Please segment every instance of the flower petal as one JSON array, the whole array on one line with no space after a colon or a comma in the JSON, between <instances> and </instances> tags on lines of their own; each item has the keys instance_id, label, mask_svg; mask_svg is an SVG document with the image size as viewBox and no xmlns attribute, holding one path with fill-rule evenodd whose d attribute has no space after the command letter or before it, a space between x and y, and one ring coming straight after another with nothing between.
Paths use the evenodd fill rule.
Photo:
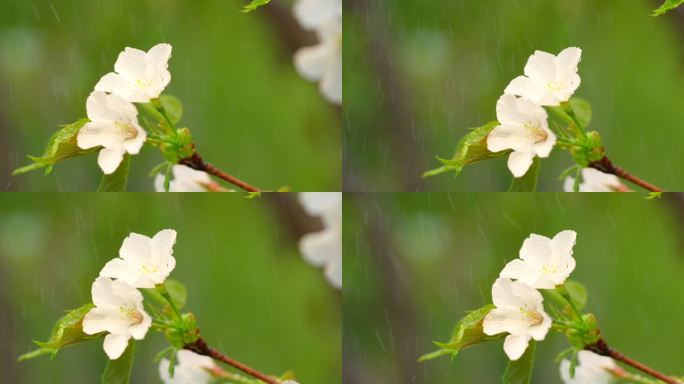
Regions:
<instances>
[{"instance_id":1,"label":"flower petal","mask_svg":"<svg viewBox=\"0 0 684 384\"><path fill-rule=\"evenodd\" d=\"M514 259L507 263L506 265L500 273L499 277L504 277L506 278L527 281L529 276L535 276L539 272L532 265L522 260L518 259Z\"/></svg>"},{"instance_id":2,"label":"flower petal","mask_svg":"<svg viewBox=\"0 0 684 384\"><path fill-rule=\"evenodd\" d=\"M124 279L130 272L130 267L127 262L120 258L114 258L105 264L105 265L100 272L100 276L103 276L115 279Z\"/></svg>"},{"instance_id":3,"label":"flower petal","mask_svg":"<svg viewBox=\"0 0 684 384\"><path fill-rule=\"evenodd\" d=\"M99 152L98 159L98 164L102 170L106 174L112 174L119 166L123 159L124 151L118 148L104 148Z\"/></svg>"},{"instance_id":4,"label":"flower petal","mask_svg":"<svg viewBox=\"0 0 684 384\"><path fill-rule=\"evenodd\" d=\"M118 308L109 306L110 307L96 307L92 309L87 313L82 322L83 328L83 332L89 335L107 331L108 332L113 332L120 333L125 331L126 327L120 320Z\"/></svg>"},{"instance_id":5,"label":"flower petal","mask_svg":"<svg viewBox=\"0 0 684 384\"><path fill-rule=\"evenodd\" d=\"M148 263L151 250L151 240L149 237L135 233L130 233L128 237L125 238L119 251L119 256L127 262L133 265L138 266Z\"/></svg>"},{"instance_id":6,"label":"flower petal","mask_svg":"<svg viewBox=\"0 0 684 384\"><path fill-rule=\"evenodd\" d=\"M576 242L576 232L571 230L563 230L554 236L554 237L551 241L553 249L561 255L569 257L572 256L574 246Z\"/></svg>"},{"instance_id":7,"label":"flower petal","mask_svg":"<svg viewBox=\"0 0 684 384\"><path fill-rule=\"evenodd\" d=\"M483 321L483 332L488 335L494 335L506 332L506 333L519 334L524 332L527 327L521 320L520 309L515 307L507 306L500 308L495 308L486 315Z\"/></svg>"},{"instance_id":8,"label":"flower petal","mask_svg":"<svg viewBox=\"0 0 684 384\"><path fill-rule=\"evenodd\" d=\"M94 304L99 307L116 306L118 307L122 301L114 294L112 284L112 280L109 278L100 276L96 278L91 287L91 296Z\"/></svg>"},{"instance_id":9,"label":"flower petal","mask_svg":"<svg viewBox=\"0 0 684 384\"><path fill-rule=\"evenodd\" d=\"M104 340L103 348L107 355L111 360L116 360L122 355L126 348L128 344L129 337L121 335L113 334L108 334Z\"/></svg>"},{"instance_id":10,"label":"flower petal","mask_svg":"<svg viewBox=\"0 0 684 384\"><path fill-rule=\"evenodd\" d=\"M551 239L547 238L547 237L535 234L530 234L530 236L524 240L523 244L519 252L520 259L527 261L537 268L540 268L546 264L547 264L550 259L552 251L551 244Z\"/></svg>"},{"instance_id":11,"label":"flower petal","mask_svg":"<svg viewBox=\"0 0 684 384\"><path fill-rule=\"evenodd\" d=\"M531 149L530 142L523 127L519 125L512 125L506 123L495 127L489 134L487 138L487 147L490 152L498 152L507 149L513 149L514 151L527 152Z\"/></svg>"},{"instance_id":12,"label":"flower petal","mask_svg":"<svg viewBox=\"0 0 684 384\"><path fill-rule=\"evenodd\" d=\"M527 152L512 152L509 156L507 164L510 170L514 176L518 178L524 176L527 172L533 161L533 155Z\"/></svg>"},{"instance_id":13,"label":"flower petal","mask_svg":"<svg viewBox=\"0 0 684 384\"><path fill-rule=\"evenodd\" d=\"M296 68L300 75L309 80L319 80L324 74L329 65L329 51L326 46L320 44L315 46L305 47L298 50L295 55L294 60Z\"/></svg>"},{"instance_id":14,"label":"flower petal","mask_svg":"<svg viewBox=\"0 0 684 384\"><path fill-rule=\"evenodd\" d=\"M146 53L138 49L126 47L124 51L120 53L115 64L115 71L121 75L126 81L126 82L133 83L137 80L144 78L147 63L146 60Z\"/></svg>"},{"instance_id":15,"label":"flower petal","mask_svg":"<svg viewBox=\"0 0 684 384\"><path fill-rule=\"evenodd\" d=\"M530 337L526 335L509 335L505 338L504 345L504 350L510 360L514 361L519 359L523 354L527 348L529 343Z\"/></svg>"},{"instance_id":16,"label":"flower petal","mask_svg":"<svg viewBox=\"0 0 684 384\"><path fill-rule=\"evenodd\" d=\"M121 138L117 133L114 124L107 121L99 120L97 121L91 121L85 124L79 131L77 137L77 144L79 148L86 149L93 148L99 146L114 148L118 146L121 142Z\"/></svg>"},{"instance_id":17,"label":"flower petal","mask_svg":"<svg viewBox=\"0 0 684 384\"><path fill-rule=\"evenodd\" d=\"M531 78L536 82L541 83L546 83L556 79L557 57L549 53L541 51L537 51L531 56L530 56L524 69L525 75Z\"/></svg>"}]
</instances>

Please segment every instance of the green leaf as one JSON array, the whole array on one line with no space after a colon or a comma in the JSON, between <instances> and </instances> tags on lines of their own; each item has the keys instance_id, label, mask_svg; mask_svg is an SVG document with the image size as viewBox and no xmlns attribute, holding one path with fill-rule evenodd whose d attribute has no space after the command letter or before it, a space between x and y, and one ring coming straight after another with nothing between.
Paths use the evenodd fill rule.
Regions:
<instances>
[{"instance_id":1,"label":"green leaf","mask_svg":"<svg viewBox=\"0 0 684 384\"><path fill-rule=\"evenodd\" d=\"M565 284L565 288L570 296L573 303L578 311L582 311L586 305L588 298L587 290L583 284L577 281L571 280L566 280Z\"/></svg>"},{"instance_id":2,"label":"green leaf","mask_svg":"<svg viewBox=\"0 0 684 384\"><path fill-rule=\"evenodd\" d=\"M684 4L684 0L666 0L659 8L653 11L652 16L659 16L681 5L682 4Z\"/></svg>"},{"instance_id":3,"label":"green leaf","mask_svg":"<svg viewBox=\"0 0 684 384\"><path fill-rule=\"evenodd\" d=\"M33 341L41 348L22 355L18 359L18 361L26 360L46 354L51 354L53 359L59 350L68 346L82 341L97 338L103 334L88 335L83 332L82 325L82 321L84 317L94 306L93 304L87 304L79 308L71 311L57 321L53 328L50 336L48 340L44 342Z\"/></svg>"},{"instance_id":4,"label":"green leaf","mask_svg":"<svg viewBox=\"0 0 684 384\"><path fill-rule=\"evenodd\" d=\"M653 200L657 198L660 198L662 194L662 192L649 192L645 198L645 199L649 200Z\"/></svg>"},{"instance_id":5,"label":"green leaf","mask_svg":"<svg viewBox=\"0 0 684 384\"><path fill-rule=\"evenodd\" d=\"M16 169L11 175L15 175L24 173L44 167L46 175L52 172L53 165L60 161L94 152L101 148L98 147L85 150L78 147L77 142L77 135L80 130L89 120L84 118L74 123L64 126L50 137L43 156L27 156L35 163Z\"/></svg>"},{"instance_id":6,"label":"green leaf","mask_svg":"<svg viewBox=\"0 0 684 384\"><path fill-rule=\"evenodd\" d=\"M250 3L244 6L242 11L245 13L248 13L253 11L260 7L270 3L271 0L252 0Z\"/></svg>"},{"instance_id":7,"label":"green leaf","mask_svg":"<svg viewBox=\"0 0 684 384\"><path fill-rule=\"evenodd\" d=\"M162 94L159 99L168 117L173 124L178 124L182 118L183 110L182 104L179 99L174 96L166 94Z\"/></svg>"},{"instance_id":8,"label":"green leaf","mask_svg":"<svg viewBox=\"0 0 684 384\"><path fill-rule=\"evenodd\" d=\"M536 344L534 340L530 340L529 344L524 354L517 360L509 362L505 371L502 381L503 384L529 384L531 381L535 355Z\"/></svg>"},{"instance_id":9,"label":"green leaf","mask_svg":"<svg viewBox=\"0 0 684 384\"><path fill-rule=\"evenodd\" d=\"M109 175L103 175L97 191L100 192L125 192L130 168L130 155L126 154L116 171Z\"/></svg>"},{"instance_id":10,"label":"green leaf","mask_svg":"<svg viewBox=\"0 0 684 384\"><path fill-rule=\"evenodd\" d=\"M488 150L486 141L488 134L500 123L493 121L481 127L472 129L468 134L461 139L451 160L438 158L444 165L444 166L428 171L423 174L423 178L433 176L450 171L455 171L457 177L465 165L492 158L501 157L511 152L507 150L494 153Z\"/></svg>"},{"instance_id":11,"label":"green leaf","mask_svg":"<svg viewBox=\"0 0 684 384\"><path fill-rule=\"evenodd\" d=\"M182 309L185 305L187 300L187 291L184 285L178 281L170 279L167 279L164 284L168 293L172 301L178 310Z\"/></svg>"},{"instance_id":12,"label":"green leaf","mask_svg":"<svg viewBox=\"0 0 684 384\"><path fill-rule=\"evenodd\" d=\"M569 101L570 108L571 108L577 122L585 129L590 123L592 118L592 110L590 104L586 100L576 97L572 97Z\"/></svg>"},{"instance_id":13,"label":"green leaf","mask_svg":"<svg viewBox=\"0 0 684 384\"><path fill-rule=\"evenodd\" d=\"M117 359L108 361L100 381L103 384L129 384L132 371L135 348L135 344L133 339L131 339L124 353Z\"/></svg>"},{"instance_id":14,"label":"green leaf","mask_svg":"<svg viewBox=\"0 0 684 384\"><path fill-rule=\"evenodd\" d=\"M540 172L540 159L537 157L535 157L532 164L526 173L522 177L518 178L514 177L509 188L509 192L535 192L537 188L538 181Z\"/></svg>"},{"instance_id":15,"label":"green leaf","mask_svg":"<svg viewBox=\"0 0 684 384\"><path fill-rule=\"evenodd\" d=\"M448 355L455 357L459 351L473 345L488 341L497 340L505 335L501 334L491 336L483 333L482 323L484 318L495 306L490 304L469 313L458 322L454 328L452 334L450 341L446 343L435 342L441 349L437 351L421 356L418 361L424 361L433 359L441 356Z\"/></svg>"}]
</instances>

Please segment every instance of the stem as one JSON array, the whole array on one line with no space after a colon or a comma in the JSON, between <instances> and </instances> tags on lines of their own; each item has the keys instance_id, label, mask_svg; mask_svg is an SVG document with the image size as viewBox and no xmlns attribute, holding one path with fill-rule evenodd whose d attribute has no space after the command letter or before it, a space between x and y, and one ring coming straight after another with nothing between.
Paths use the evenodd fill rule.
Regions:
<instances>
[{"instance_id":1,"label":"stem","mask_svg":"<svg viewBox=\"0 0 684 384\"><path fill-rule=\"evenodd\" d=\"M618 166L614 165L605 155L600 160L590 163L588 167L594 168L602 172L612 174L617 176L652 192L662 192L664 190L639 178L630 174L626 171Z\"/></svg>"},{"instance_id":2,"label":"stem","mask_svg":"<svg viewBox=\"0 0 684 384\"><path fill-rule=\"evenodd\" d=\"M207 356L227 364L241 371L250 376L269 384L281 384L280 380L268 376L235 360L224 355L220 352L208 346L204 339L200 337L193 343L187 345L183 348L188 349L201 355Z\"/></svg>"},{"instance_id":3,"label":"stem","mask_svg":"<svg viewBox=\"0 0 684 384\"><path fill-rule=\"evenodd\" d=\"M205 162L196 151L192 156L180 160L179 163L187 166L193 169L202 171L222 179L248 192L260 192L260 189L249 184L233 176L222 171L213 165Z\"/></svg>"},{"instance_id":4,"label":"stem","mask_svg":"<svg viewBox=\"0 0 684 384\"><path fill-rule=\"evenodd\" d=\"M600 355L609 357L613 359L624 363L643 372L668 384L682 384L679 380L668 376L653 369L624 355L608 346L606 342L601 338L596 343L585 346L585 349L591 351Z\"/></svg>"}]
</instances>

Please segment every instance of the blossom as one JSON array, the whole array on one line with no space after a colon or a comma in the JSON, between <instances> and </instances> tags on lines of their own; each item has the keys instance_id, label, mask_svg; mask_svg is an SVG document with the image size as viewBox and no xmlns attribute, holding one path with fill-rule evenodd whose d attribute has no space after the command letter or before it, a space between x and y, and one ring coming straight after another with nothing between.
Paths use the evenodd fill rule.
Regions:
<instances>
[{"instance_id":1,"label":"blossom","mask_svg":"<svg viewBox=\"0 0 684 384\"><path fill-rule=\"evenodd\" d=\"M171 80L171 75L168 69L168 61L171 55L172 45L163 43L156 45L146 52L134 48L126 47L124 51L120 53L114 67L115 71L104 75L96 85L94 90L115 94L130 102L146 103L159 96Z\"/></svg>"},{"instance_id":2,"label":"blossom","mask_svg":"<svg viewBox=\"0 0 684 384\"><path fill-rule=\"evenodd\" d=\"M532 233L524 242L519 252L520 258L510 261L499 274L502 277L520 280L535 288L542 289L552 289L556 286L563 284L575 267L576 262L572 255L577 233L569 229L560 232L552 239Z\"/></svg>"},{"instance_id":3,"label":"blossom","mask_svg":"<svg viewBox=\"0 0 684 384\"><path fill-rule=\"evenodd\" d=\"M210 177L206 172L198 171L184 165L174 165L172 168L174 179L169 182L169 192L206 192L210 190L214 190L218 186L213 183ZM165 176L159 173L155 179L154 183L156 192L165 192L164 183Z\"/></svg>"},{"instance_id":4,"label":"blossom","mask_svg":"<svg viewBox=\"0 0 684 384\"><path fill-rule=\"evenodd\" d=\"M303 27L310 30L318 29L327 24L335 22L341 22L342 14L342 0L298 0L294 6L294 14L296 18Z\"/></svg>"},{"instance_id":5,"label":"blossom","mask_svg":"<svg viewBox=\"0 0 684 384\"><path fill-rule=\"evenodd\" d=\"M293 380L287 380L282 383L283 384L299 384L299 383Z\"/></svg>"},{"instance_id":6,"label":"blossom","mask_svg":"<svg viewBox=\"0 0 684 384\"><path fill-rule=\"evenodd\" d=\"M106 277L98 277L92 285L92 299L95 307L88 312L83 320L83 332L90 335L102 332L108 332L104 340L103 348L109 358L114 360L120 357L125 350L131 337L135 339L140 340L144 338L151 324L151 317L144 311L142 294L138 290L123 281L114 281Z\"/></svg>"},{"instance_id":7,"label":"blossom","mask_svg":"<svg viewBox=\"0 0 684 384\"><path fill-rule=\"evenodd\" d=\"M115 258L109 261L100 272L100 276L115 278L125 282L136 288L152 288L156 285L163 283L175 266L176 262L171 252L176 239L176 230L166 229L159 232L151 239L146 236L135 233L131 233L124 241L119 251L120 258Z\"/></svg>"},{"instance_id":8,"label":"blossom","mask_svg":"<svg viewBox=\"0 0 684 384\"><path fill-rule=\"evenodd\" d=\"M581 172L582 181L579 185L579 192L605 192L628 191L628 188L620 182L617 176L610 174L604 173L593 168L583 168ZM564 192L573 192L575 180L572 176L567 176L564 182Z\"/></svg>"},{"instance_id":9,"label":"blossom","mask_svg":"<svg viewBox=\"0 0 684 384\"><path fill-rule=\"evenodd\" d=\"M300 201L309 214L320 217L324 225L324 229L318 232L305 234L300 240L299 246L304 258L315 266L323 266L327 278L331 285L339 289L342 287L342 193L336 192L308 192L299 194Z\"/></svg>"},{"instance_id":10,"label":"blossom","mask_svg":"<svg viewBox=\"0 0 684 384\"><path fill-rule=\"evenodd\" d=\"M489 134L487 138L487 146L490 151L497 152L507 149L513 150L508 159L508 166L514 176L519 177L523 176L530 167L535 156L544 158L548 157L556 141L556 135L548 129L547 114L543 108L528 100L510 95L502 95L496 104L497 119L500 125L496 126Z\"/></svg>"},{"instance_id":11,"label":"blossom","mask_svg":"<svg viewBox=\"0 0 684 384\"><path fill-rule=\"evenodd\" d=\"M213 377L209 372L217 366L210 357L200 355L188 350L179 350L177 353L177 359L178 363L174 368L174 376L170 378L169 369L170 363L168 359L162 359L159 366L159 370L162 381L166 384L206 384L210 383Z\"/></svg>"},{"instance_id":12,"label":"blossom","mask_svg":"<svg viewBox=\"0 0 684 384\"><path fill-rule=\"evenodd\" d=\"M560 374L562 379L565 384L606 384L611 383L613 378L610 372L617 368L615 361L609 357L601 356L590 351L582 350L577 353L577 357L579 362L575 369L575 373L574 377L570 377L570 361L564 359L560 365Z\"/></svg>"},{"instance_id":13,"label":"blossom","mask_svg":"<svg viewBox=\"0 0 684 384\"><path fill-rule=\"evenodd\" d=\"M492 294L493 302L496 307L486 315L483 321L483 332L488 335L496 335L504 332L508 333L504 342L504 351L512 361L519 359L527 348L530 339L543 340L551 326L553 320L544 312L542 295L535 289L521 281L515 281L505 278L498 278L493 285Z\"/></svg>"},{"instance_id":14,"label":"blossom","mask_svg":"<svg viewBox=\"0 0 684 384\"><path fill-rule=\"evenodd\" d=\"M557 56L537 50L528 60L524 70L525 76L519 76L511 81L503 93L521 96L539 105L548 106L556 106L563 102L568 101L580 84L581 80L578 74L578 64L581 58L581 48L571 47L560 52Z\"/></svg>"},{"instance_id":15,"label":"blossom","mask_svg":"<svg viewBox=\"0 0 684 384\"><path fill-rule=\"evenodd\" d=\"M77 146L83 149L87 149L102 146L98 158L98 163L104 174L111 174L116 170L123 159L124 153L137 154L143 145L147 136L145 131L140 127L137 118L137 110L134 105L115 95L109 95L98 91L90 93L86 104L87 114L89 121L79 131L77 137Z\"/></svg>"}]
</instances>

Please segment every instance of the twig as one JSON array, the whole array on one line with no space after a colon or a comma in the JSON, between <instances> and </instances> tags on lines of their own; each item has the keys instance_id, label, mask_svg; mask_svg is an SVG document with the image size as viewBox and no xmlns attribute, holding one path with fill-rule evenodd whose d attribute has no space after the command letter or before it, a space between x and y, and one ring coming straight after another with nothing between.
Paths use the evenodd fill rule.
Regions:
<instances>
[{"instance_id":1,"label":"twig","mask_svg":"<svg viewBox=\"0 0 684 384\"><path fill-rule=\"evenodd\" d=\"M246 191L253 192L259 192L259 189L229 174L222 171L213 165L205 162L197 152L196 152L190 157L179 160L179 164L185 165L193 169L205 172L212 175L220 178Z\"/></svg>"},{"instance_id":2,"label":"twig","mask_svg":"<svg viewBox=\"0 0 684 384\"><path fill-rule=\"evenodd\" d=\"M254 369L239 362L224 355L219 351L208 346L204 339L200 337L196 342L186 345L184 348L192 351L201 355L207 356L231 366L241 371L250 376L269 384L281 384L280 380L268 376Z\"/></svg>"},{"instance_id":3,"label":"twig","mask_svg":"<svg viewBox=\"0 0 684 384\"><path fill-rule=\"evenodd\" d=\"M639 362L634 360L611 348L607 344L603 339L599 339L596 343L585 346L585 349L591 351L600 355L609 357L613 359L624 363L668 384L682 384L679 380L668 376L653 369Z\"/></svg>"},{"instance_id":4,"label":"twig","mask_svg":"<svg viewBox=\"0 0 684 384\"><path fill-rule=\"evenodd\" d=\"M662 189L639 178L629 173L620 167L615 165L604 155L601 160L590 163L589 167L593 168L605 173L612 174L628 181L643 188L653 192L663 192Z\"/></svg>"}]
</instances>

